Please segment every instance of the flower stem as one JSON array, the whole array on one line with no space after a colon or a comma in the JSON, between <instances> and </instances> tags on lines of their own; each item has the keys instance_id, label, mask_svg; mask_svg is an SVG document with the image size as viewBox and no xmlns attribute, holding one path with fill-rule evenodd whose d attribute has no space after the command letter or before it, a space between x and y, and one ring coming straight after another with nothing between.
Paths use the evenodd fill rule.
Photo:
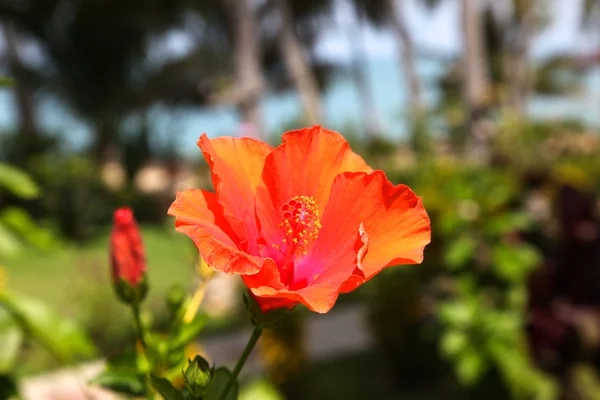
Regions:
<instances>
[{"instance_id":1,"label":"flower stem","mask_svg":"<svg viewBox=\"0 0 600 400\"><path fill-rule=\"evenodd\" d=\"M233 373L223 391L220 396L219 400L225 400L228 393L231 388L238 377L244 365L247 360L253 349L257 343L262 333L263 328L256 325L249 340L240 358L235 366Z\"/></svg>"},{"instance_id":2,"label":"flower stem","mask_svg":"<svg viewBox=\"0 0 600 400\"><path fill-rule=\"evenodd\" d=\"M145 340L145 334L143 326L141 322L139 305L137 303L133 303L131 306L134 319L136 332L138 339L140 342L143 348L146 349L147 347Z\"/></svg>"}]
</instances>

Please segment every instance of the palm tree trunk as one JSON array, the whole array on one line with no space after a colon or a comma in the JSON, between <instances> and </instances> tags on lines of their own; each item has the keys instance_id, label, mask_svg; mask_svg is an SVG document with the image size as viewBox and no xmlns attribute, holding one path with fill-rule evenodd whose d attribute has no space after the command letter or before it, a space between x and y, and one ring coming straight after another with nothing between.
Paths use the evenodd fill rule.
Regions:
<instances>
[{"instance_id":1,"label":"palm tree trunk","mask_svg":"<svg viewBox=\"0 0 600 400\"><path fill-rule=\"evenodd\" d=\"M469 150L469 155L477 161L485 161L489 156L489 145L490 133L485 120L490 92L490 87L487 66L487 55L483 40L483 22L478 0L461 0L462 11L463 39L465 45L463 75L464 94L467 110L467 128L469 132L471 144Z\"/></svg>"},{"instance_id":2,"label":"palm tree trunk","mask_svg":"<svg viewBox=\"0 0 600 400\"><path fill-rule=\"evenodd\" d=\"M411 113L414 117L419 118L422 116L421 83L415 68L415 53L412 39L406 25L406 17L405 19L403 4L397 4L395 0L386 0L389 18L389 23L396 38L399 48L400 62L404 77L405 84L408 89L408 100Z\"/></svg>"},{"instance_id":3,"label":"palm tree trunk","mask_svg":"<svg viewBox=\"0 0 600 400\"><path fill-rule=\"evenodd\" d=\"M527 101L531 88L531 72L529 64L529 47L534 15L533 5L523 2L525 9L519 10L517 17L517 26L513 41L508 43L507 56L507 67L508 89L509 97L508 102L510 107L517 118L521 119L527 114Z\"/></svg>"},{"instance_id":4,"label":"palm tree trunk","mask_svg":"<svg viewBox=\"0 0 600 400\"><path fill-rule=\"evenodd\" d=\"M274 4L280 18L281 26L278 43L286 67L299 94L308 122L312 125L320 124L323 118L322 111L322 102L317 81L304 55L302 44L295 33L293 16L287 0L277 0Z\"/></svg>"},{"instance_id":5,"label":"palm tree trunk","mask_svg":"<svg viewBox=\"0 0 600 400\"><path fill-rule=\"evenodd\" d=\"M233 55L238 84L238 97L237 105L243 121L251 126L253 131L261 136L262 130L262 119L260 113L260 101L264 88L264 80L260 52L260 46L255 12L252 7L251 0L228 0L228 9L231 19L233 34Z\"/></svg>"},{"instance_id":6,"label":"palm tree trunk","mask_svg":"<svg viewBox=\"0 0 600 400\"><path fill-rule=\"evenodd\" d=\"M3 32L5 40L8 63L10 70L15 79L14 87L18 111L19 129L22 133L31 137L37 136L37 127L34 108L32 89L25 75L19 52L17 34L13 26L8 21L3 23Z\"/></svg>"}]
</instances>

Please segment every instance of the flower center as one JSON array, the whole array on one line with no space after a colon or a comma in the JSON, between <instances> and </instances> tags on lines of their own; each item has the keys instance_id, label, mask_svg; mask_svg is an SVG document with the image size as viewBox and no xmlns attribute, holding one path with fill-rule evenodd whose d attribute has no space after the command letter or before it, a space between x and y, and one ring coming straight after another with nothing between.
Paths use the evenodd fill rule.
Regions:
<instances>
[{"instance_id":1,"label":"flower center","mask_svg":"<svg viewBox=\"0 0 600 400\"><path fill-rule=\"evenodd\" d=\"M294 255L303 255L307 254L307 249L310 243L314 242L318 237L318 233L321 227L318 207L312 196L295 196L286 203L281 206L282 218L281 223L277 226L283 229L285 233L285 237L280 244L273 244L273 247L284 251L287 257Z\"/></svg>"}]
</instances>

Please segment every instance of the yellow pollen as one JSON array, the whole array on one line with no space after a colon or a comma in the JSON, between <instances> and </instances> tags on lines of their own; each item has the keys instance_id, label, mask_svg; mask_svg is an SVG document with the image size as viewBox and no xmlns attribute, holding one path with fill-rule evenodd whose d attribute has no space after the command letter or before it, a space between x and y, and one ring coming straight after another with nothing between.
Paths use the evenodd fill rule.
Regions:
<instances>
[{"instance_id":1,"label":"yellow pollen","mask_svg":"<svg viewBox=\"0 0 600 400\"><path fill-rule=\"evenodd\" d=\"M321 227L318 205L315 202L313 197L309 196L294 196L287 202L281 206L281 221L278 225L283 231L286 238L281 240L281 243L286 244L285 252L289 255L306 255L308 252L308 246L318 238L318 233ZM281 245L277 244L272 247L279 249Z\"/></svg>"}]
</instances>

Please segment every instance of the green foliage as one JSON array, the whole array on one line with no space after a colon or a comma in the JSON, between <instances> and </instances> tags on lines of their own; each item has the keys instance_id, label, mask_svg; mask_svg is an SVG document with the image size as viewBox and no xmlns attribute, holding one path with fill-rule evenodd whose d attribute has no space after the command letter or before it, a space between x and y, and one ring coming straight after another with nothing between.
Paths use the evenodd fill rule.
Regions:
<instances>
[{"instance_id":1,"label":"green foliage","mask_svg":"<svg viewBox=\"0 0 600 400\"><path fill-rule=\"evenodd\" d=\"M168 379L158 377L152 374L150 376L150 382L153 388L166 400L183 400L185 399L182 393L174 387L172 383Z\"/></svg>"},{"instance_id":2,"label":"green foliage","mask_svg":"<svg viewBox=\"0 0 600 400\"><path fill-rule=\"evenodd\" d=\"M60 318L39 301L16 294L3 291L0 295L0 303L7 312L8 316L14 320L21 330L25 332L29 338L40 343L58 360L64 363L71 363L82 358L89 358L95 354L95 348L87 336L75 322Z\"/></svg>"},{"instance_id":3,"label":"green foliage","mask_svg":"<svg viewBox=\"0 0 600 400\"><path fill-rule=\"evenodd\" d=\"M444 273L451 283L445 290L448 298L438 305L438 318L445 328L439 343L440 353L452 363L457 379L465 387L476 387L488 373L498 371L515 398L553 398L555 391L550 379L538 370L527 356L524 332L524 295L529 274L540 264L541 256L535 248L520 239L520 233L530 228L532 224L531 216L524 212L520 203L522 189L510 170L454 165L450 168L441 162L433 163L421 168L415 180L417 193L422 193L427 211L434 215L434 232L437 224L443 249L441 260Z\"/></svg>"},{"instance_id":4,"label":"green foliage","mask_svg":"<svg viewBox=\"0 0 600 400\"><path fill-rule=\"evenodd\" d=\"M0 209L0 258L4 258L18 254L23 248L25 243L35 247L45 249L50 248L53 242L53 237L49 231L38 226L27 212L17 207L5 207ZM11 195L24 200L31 200L36 198L40 195L40 190L37 184L32 180L30 176L23 172L19 169L4 163L0 163L0 200L3 193Z\"/></svg>"},{"instance_id":5,"label":"green foliage","mask_svg":"<svg viewBox=\"0 0 600 400\"><path fill-rule=\"evenodd\" d=\"M6 164L0 163L0 188L7 190L18 197L25 199L30 199L38 197L39 193L39 189L35 182L25 173L16 168Z\"/></svg>"},{"instance_id":6,"label":"green foliage","mask_svg":"<svg viewBox=\"0 0 600 400\"><path fill-rule=\"evenodd\" d=\"M271 383L264 379L258 379L260 380L255 380L242 388L239 396L239 400L252 400L256 399L267 400L284 400L283 396Z\"/></svg>"},{"instance_id":7,"label":"green foliage","mask_svg":"<svg viewBox=\"0 0 600 400\"><path fill-rule=\"evenodd\" d=\"M223 399L221 397L229 381L232 377L232 373L228 369L224 368L219 368L215 370L214 376L210 384L207 388L203 400L237 400L238 398L239 388L236 380L233 385L229 390L226 397Z\"/></svg>"},{"instance_id":8,"label":"green foliage","mask_svg":"<svg viewBox=\"0 0 600 400\"><path fill-rule=\"evenodd\" d=\"M61 233L68 237L81 241L91 238L105 222L111 220L112 211L118 203L116 196L108 190L101 180L98 165L91 159L81 156L70 156L66 157L55 153L41 156L31 162L31 168L38 181L42 183L44 195L36 204L39 213L51 217Z\"/></svg>"}]
</instances>

